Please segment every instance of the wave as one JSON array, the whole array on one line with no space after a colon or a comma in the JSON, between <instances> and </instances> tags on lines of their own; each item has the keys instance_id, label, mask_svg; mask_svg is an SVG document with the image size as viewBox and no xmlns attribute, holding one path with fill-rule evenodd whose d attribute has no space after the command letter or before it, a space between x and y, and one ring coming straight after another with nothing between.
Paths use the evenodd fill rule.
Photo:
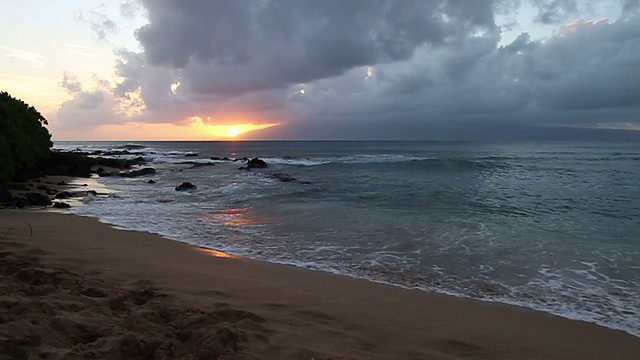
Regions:
<instances>
[{"instance_id":1,"label":"wave","mask_svg":"<svg viewBox=\"0 0 640 360\"><path fill-rule=\"evenodd\" d=\"M134 150L138 149L142 149L146 148L146 146L138 144L126 144L119 146L116 148L121 149Z\"/></svg>"},{"instance_id":2,"label":"wave","mask_svg":"<svg viewBox=\"0 0 640 360\"><path fill-rule=\"evenodd\" d=\"M419 159L393 161L352 162L335 162L323 164L321 166L340 168L354 168L358 169L371 168L380 168L395 171L429 171L452 172L477 171L483 171L504 169L512 167L507 162L502 161L475 159L451 158L425 158Z\"/></svg>"}]
</instances>

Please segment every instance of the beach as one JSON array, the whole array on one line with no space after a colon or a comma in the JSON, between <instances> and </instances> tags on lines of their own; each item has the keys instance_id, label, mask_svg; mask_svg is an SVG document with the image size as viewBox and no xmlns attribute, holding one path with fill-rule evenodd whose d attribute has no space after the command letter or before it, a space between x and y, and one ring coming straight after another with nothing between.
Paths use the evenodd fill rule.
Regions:
<instances>
[{"instance_id":1,"label":"beach","mask_svg":"<svg viewBox=\"0 0 640 360\"><path fill-rule=\"evenodd\" d=\"M117 230L90 218L41 211L1 210L0 215L0 242L2 277L0 298L4 309L0 322L0 359L36 358L61 359L87 358L280 359L447 359L470 358L496 359L632 359L640 355L640 339L623 332L527 309L402 288L304 269L235 257L173 241L149 233Z\"/></svg>"}]
</instances>

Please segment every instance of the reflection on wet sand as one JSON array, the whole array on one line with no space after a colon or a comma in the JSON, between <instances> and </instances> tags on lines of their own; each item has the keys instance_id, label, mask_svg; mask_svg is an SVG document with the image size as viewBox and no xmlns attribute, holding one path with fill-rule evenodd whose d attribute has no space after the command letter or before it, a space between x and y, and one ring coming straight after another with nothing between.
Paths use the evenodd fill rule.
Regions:
<instances>
[{"instance_id":1,"label":"reflection on wet sand","mask_svg":"<svg viewBox=\"0 0 640 360\"><path fill-rule=\"evenodd\" d=\"M204 253L215 257L224 258L236 258L236 257L226 253L222 251L211 249L199 247L196 247L197 250Z\"/></svg>"}]
</instances>

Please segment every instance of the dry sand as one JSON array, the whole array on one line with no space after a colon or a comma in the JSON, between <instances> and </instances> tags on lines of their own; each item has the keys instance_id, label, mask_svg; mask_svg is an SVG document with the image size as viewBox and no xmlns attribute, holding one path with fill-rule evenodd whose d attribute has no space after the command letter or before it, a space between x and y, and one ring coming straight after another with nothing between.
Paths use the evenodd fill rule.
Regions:
<instances>
[{"instance_id":1,"label":"dry sand","mask_svg":"<svg viewBox=\"0 0 640 360\"><path fill-rule=\"evenodd\" d=\"M494 304L411 290L296 268L236 258L222 258L190 246L145 233L115 230L93 219L47 212L0 210L0 359L78 359L82 358L117 359L515 359L640 359L640 338L595 325L510 306Z\"/></svg>"}]
</instances>

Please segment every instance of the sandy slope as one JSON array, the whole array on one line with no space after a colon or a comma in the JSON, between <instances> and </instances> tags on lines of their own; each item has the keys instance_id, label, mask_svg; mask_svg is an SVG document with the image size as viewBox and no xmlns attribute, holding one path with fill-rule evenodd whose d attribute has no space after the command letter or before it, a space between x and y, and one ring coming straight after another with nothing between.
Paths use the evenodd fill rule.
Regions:
<instances>
[{"instance_id":1,"label":"sandy slope","mask_svg":"<svg viewBox=\"0 0 640 360\"><path fill-rule=\"evenodd\" d=\"M235 258L221 258L189 246L150 234L115 230L92 219L46 212L0 210L0 359L42 358L51 359L102 358L157 359L170 358L193 359L591 359L634 359L640 356L640 339L621 332L519 308L409 290L301 269Z\"/></svg>"}]
</instances>

